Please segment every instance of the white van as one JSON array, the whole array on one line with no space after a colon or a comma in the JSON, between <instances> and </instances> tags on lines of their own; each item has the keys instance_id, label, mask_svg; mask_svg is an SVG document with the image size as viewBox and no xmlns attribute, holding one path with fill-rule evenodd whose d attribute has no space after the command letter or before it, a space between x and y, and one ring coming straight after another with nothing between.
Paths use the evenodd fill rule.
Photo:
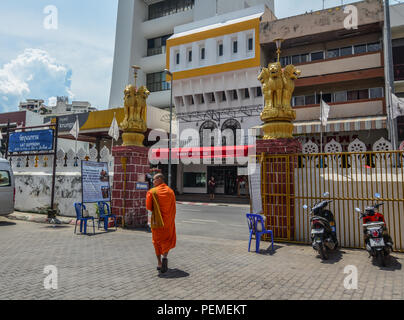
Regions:
<instances>
[{"instance_id":1,"label":"white van","mask_svg":"<svg viewBox=\"0 0 404 320\"><path fill-rule=\"evenodd\" d=\"M8 160L0 158L0 216L8 215L14 212L15 190L15 183L13 174L12 169L10 165Z\"/></svg>"}]
</instances>

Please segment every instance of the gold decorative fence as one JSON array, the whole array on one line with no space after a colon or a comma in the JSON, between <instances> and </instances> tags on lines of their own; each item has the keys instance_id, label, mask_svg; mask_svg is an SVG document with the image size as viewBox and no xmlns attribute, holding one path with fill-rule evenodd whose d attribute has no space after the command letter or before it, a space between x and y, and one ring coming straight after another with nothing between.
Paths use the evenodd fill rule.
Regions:
<instances>
[{"instance_id":1,"label":"gold decorative fence","mask_svg":"<svg viewBox=\"0 0 404 320\"><path fill-rule=\"evenodd\" d=\"M261 159L262 169L262 192L264 213L267 217L268 227L276 230L275 235L276 240L304 243L310 243L310 218L308 210L303 209L304 204L311 205L322 199L325 192L331 193L326 199L333 200L329 208L335 215L338 239L343 247L356 248L363 248L364 244L362 226L362 222L354 209L358 207L362 209L377 202L385 202L379 211L384 214L388 230L394 242L394 250L404 252L404 151L389 151L387 152L367 152L312 154L284 155L266 155ZM381 199L375 198L375 193L381 193Z\"/></svg>"}]
</instances>

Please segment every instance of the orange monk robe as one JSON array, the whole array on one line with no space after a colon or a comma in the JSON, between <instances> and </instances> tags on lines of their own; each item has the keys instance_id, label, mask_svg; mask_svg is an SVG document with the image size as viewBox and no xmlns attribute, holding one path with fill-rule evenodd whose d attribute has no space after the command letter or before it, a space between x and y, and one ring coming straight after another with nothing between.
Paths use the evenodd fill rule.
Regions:
<instances>
[{"instance_id":1,"label":"orange monk robe","mask_svg":"<svg viewBox=\"0 0 404 320\"><path fill-rule=\"evenodd\" d=\"M152 229L152 238L155 250L157 256L162 255L167 253L176 246L176 230L175 226L176 206L176 200L175 195L172 189L165 184L162 184L156 187L157 192L157 196L163 221L164 221L164 227L156 229ZM153 200L151 192L149 191L146 198L146 209L152 211L153 207Z\"/></svg>"}]
</instances>

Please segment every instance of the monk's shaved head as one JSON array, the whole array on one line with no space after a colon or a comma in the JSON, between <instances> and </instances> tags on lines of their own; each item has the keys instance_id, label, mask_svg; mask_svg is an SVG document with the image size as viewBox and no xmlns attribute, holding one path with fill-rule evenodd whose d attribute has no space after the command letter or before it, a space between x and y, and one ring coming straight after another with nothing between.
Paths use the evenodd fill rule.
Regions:
<instances>
[{"instance_id":1,"label":"monk's shaved head","mask_svg":"<svg viewBox=\"0 0 404 320\"><path fill-rule=\"evenodd\" d=\"M154 186L157 187L159 185L164 183L165 179L164 175L160 173L159 173L155 175L154 174L153 180Z\"/></svg>"}]
</instances>

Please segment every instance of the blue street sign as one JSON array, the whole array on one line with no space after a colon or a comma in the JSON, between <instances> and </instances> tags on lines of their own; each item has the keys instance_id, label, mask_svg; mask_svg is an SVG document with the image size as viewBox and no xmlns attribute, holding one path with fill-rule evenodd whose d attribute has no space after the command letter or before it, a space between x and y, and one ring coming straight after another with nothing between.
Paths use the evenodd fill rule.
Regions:
<instances>
[{"instance_id":1,"label":"blue street sign","mask_svg":"<svg viewBox=\"0 0 404 320\"><path fill-rule=\"evenodd\" d=\"M43 130L23 132L19 132L11 133L9 138L8 151L9 153L20 152L24 152L31 151L29 152L49 151L53 150L54 131L50 129L46 129L48 130Z\"/></svg>"},{"instance_id":2,"label":"blue street sign","mask_svg":"<svg viewBox=\"0 0 404 320\"><path fill-rule=\"evenodd\" d=\"M147 191L149 189L149 185L148 183L138 182L136 184L136 190Z\"/></svg>"}]
</instances>

